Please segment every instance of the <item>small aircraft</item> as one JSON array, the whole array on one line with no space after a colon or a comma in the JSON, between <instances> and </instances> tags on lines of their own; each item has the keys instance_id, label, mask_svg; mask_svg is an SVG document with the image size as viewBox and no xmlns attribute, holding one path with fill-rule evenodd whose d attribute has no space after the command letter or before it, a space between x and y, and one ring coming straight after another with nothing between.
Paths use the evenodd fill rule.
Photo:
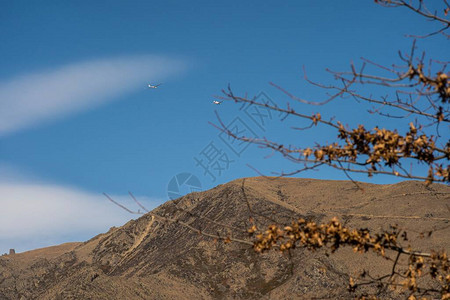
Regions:
<instances>
[{"instance_id":1,"label":"small aircraft","mask_svg":"<svg viewBox=\"0 0 450 300\"><path fill-rule=\"evenodd\" d=\"M162 84L160 83L161 84L151 85L153 84L148 84L148 88L156 89L157 88Z\"/></svg>"},{"instance_id":2,"label":"small aircraft","mask_svg":"<svg viewBox=\"0 0 450 300\"><path fill-rule=\"evenodd\" d=\"M214 101L211 103L218 105L222 103L223 101L212 100Z\"/></svg>"}]
</instances>

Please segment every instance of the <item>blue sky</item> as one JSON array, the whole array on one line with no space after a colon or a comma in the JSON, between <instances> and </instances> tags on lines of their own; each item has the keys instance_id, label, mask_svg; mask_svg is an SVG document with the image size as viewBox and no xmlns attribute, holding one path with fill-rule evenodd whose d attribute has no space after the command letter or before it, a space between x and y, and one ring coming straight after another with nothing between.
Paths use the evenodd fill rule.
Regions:
<instances>
[{"instance_id":1,"label":"blue sky","mask_svg":"<svg viewBox=\"0 0 450 300\"><path fill-rule=\"evenodd\" d=\"M204 189L238 178L257 175L247 164L267 174L273 171L289 171L296 167L275 156L267 159L268 152L253 146L235 151L208 122L216 122L215 109L226 123L242 122L257 135L289 141L305 146L316 141L332 141L335 135L319 130L292 133L286 130L294 121L278 122L275 117L261 127L235 104L212 105L212 98L230 83L236 93L255 95L261 93L282 106L288 98L267 84L270 80L300 96L314 100L324 99L323 91L313 88L302 80L302 66L306 68L310 78L325 82L331 81L324 69L347 70L350 62L363 56L382 64L397 62L397 51L410 49L412 40L403 36L407 33L425 33L435 28L406 10L381 8L370 1L228 1L224 2L202 1L0 1L0 205L0 254L13 247L20 251L75 240L84 240L113 226L119 226L132 217L109 203L102 195L104 191L129 204L126 194L131 190L151 209L168 199L168 183L177 174L185 172L196 176ZM320 109L321 115L336 115L351 124L366 122L373 126L380 123L366 114L363 107L350 100L340 100ZM228 159L228 169L207 175L195 161L213 147L220 151L220 157ZM445 57L448 50L433 37L418 43L430 56ZM300 176L328 179L346 179L344 174L324 169L319 172L304 173ZM153 90L146 87L149 82L164 82L161 87ZM395 182L392 178L381 177L371 180L377 183ZM318 112L318 107L301 107L307 113ZM385 127L397 125L382 120Z\"/></svg>"}]
</instances>

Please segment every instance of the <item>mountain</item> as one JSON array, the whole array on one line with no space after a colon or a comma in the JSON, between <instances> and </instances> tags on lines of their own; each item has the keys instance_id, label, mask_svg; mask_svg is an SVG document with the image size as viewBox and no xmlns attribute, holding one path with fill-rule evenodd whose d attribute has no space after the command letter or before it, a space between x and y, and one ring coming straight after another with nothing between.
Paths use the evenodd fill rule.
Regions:
<instances>
[{"instance_id":1,"label":"mountain","mask_svg":"<svg viewBox=\"0 0 450 300\"><path fill-rule=\"evenodd\" d=\"M236 180L203 192L192 193L173 201L169 201L149 213L118 228L114 228L85 242L71 243L0 257L0 299L258 299L309 299L313 298L344 299L353 298L347 290L349 275L355 276L365 269L373 276L389 273L393 263L371 253L355 255L351 249L343 248L326 257L324 250L312 251L298 248L291 252L291 256L273 250L261 254L255 253L250 245L238 242L225 243L204 235L210 234L252 241L246 231L251 217L260 226L267 225L275 221L287 224L300 217L326 223L335 215L350 228L388 229L388 224L395 224L408 230L410 244L422 251L450 249L449 209L450 205L450 190L448 186L436 184L427 187L421 182L411 181L388 185L360 184L362 191L353 182L289 178L271 178L257 177ZM386 291L384 297L399 296ZM197 228L204 234L195 233L191 228ZM434 234L419 234L433 230Z\"/></svg>"}]
</instances>

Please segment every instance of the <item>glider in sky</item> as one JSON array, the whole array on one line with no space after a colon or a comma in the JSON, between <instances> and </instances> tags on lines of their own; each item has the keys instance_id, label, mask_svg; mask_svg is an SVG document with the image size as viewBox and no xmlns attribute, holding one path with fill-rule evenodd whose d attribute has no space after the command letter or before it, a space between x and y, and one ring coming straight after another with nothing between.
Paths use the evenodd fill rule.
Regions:
<instances>
[{"instance_id":1,"label":"glider in sky","mask_svg":"<svg viewBox=\"0 0 450 300\"><path fill-rule=\"evenodd\" d=\"M223 101L212 100L214 101L211 103L218 105L222 103Z\"/></svg>"},{"instance_id":2,"label":"glider in sky","mask_svg":"<svg viewBox=\"0 0 450 300\"><path fill-rule=\"evenodd\" d=\"M161 84L151 85L153 84L148 84L148 88L150 88L154 89L158 88Z\"/></svg>"}]
</instances>

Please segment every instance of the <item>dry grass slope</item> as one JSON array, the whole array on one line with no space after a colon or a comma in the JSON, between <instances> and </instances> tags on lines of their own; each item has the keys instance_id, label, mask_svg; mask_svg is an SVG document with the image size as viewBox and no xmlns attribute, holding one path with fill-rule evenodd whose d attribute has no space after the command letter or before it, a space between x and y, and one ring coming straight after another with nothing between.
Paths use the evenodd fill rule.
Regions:
<instances>
[{"instance_id":1,"label":"dry grass slope","mask_svg":"<svg viewBox=\"0 0 450 300\"><path fill-rule=\"evenodd\" d=\"M352 296L347 291L348 275L356 275L364 267L373 275L389 272L390 262L370 254L355 254L349 249L341 249L327 258L322 251L312 252L301 249L294 251L291 258L274 251L258 255L247 245L236 243L225 244L195 233L178 224L164 222L147 214L118 228L114 228L83 243L71 243L36 250L0 258L0 299L227 299L231 298L300 299L320 298L347 299ZM236 180L204 192L190 194L175 201L170 201L151 212L160 216L178 219L207 233L233 236L237 238L248 239L246 232L249 216L262 226L270 223L267 217L286 223L300 216L318 221L329 221L334 215L351 227L365 227L375 230L387 228L388 224L397 224L410 232L410 242L416 248L423 251L450 249L450 229L449 222L450 190L448 186L436 184L426 188L423 183L413 181L390 185L362 184L364 192L357 190L352 182L288 178L272 179L256 177L246 179L245 190L251 212L242 194L242 180ZM434 234L421 238L419 233L434 230ZM385 297L394 298L399 295L386 293Z\"/></svg>"}]
</instances>

